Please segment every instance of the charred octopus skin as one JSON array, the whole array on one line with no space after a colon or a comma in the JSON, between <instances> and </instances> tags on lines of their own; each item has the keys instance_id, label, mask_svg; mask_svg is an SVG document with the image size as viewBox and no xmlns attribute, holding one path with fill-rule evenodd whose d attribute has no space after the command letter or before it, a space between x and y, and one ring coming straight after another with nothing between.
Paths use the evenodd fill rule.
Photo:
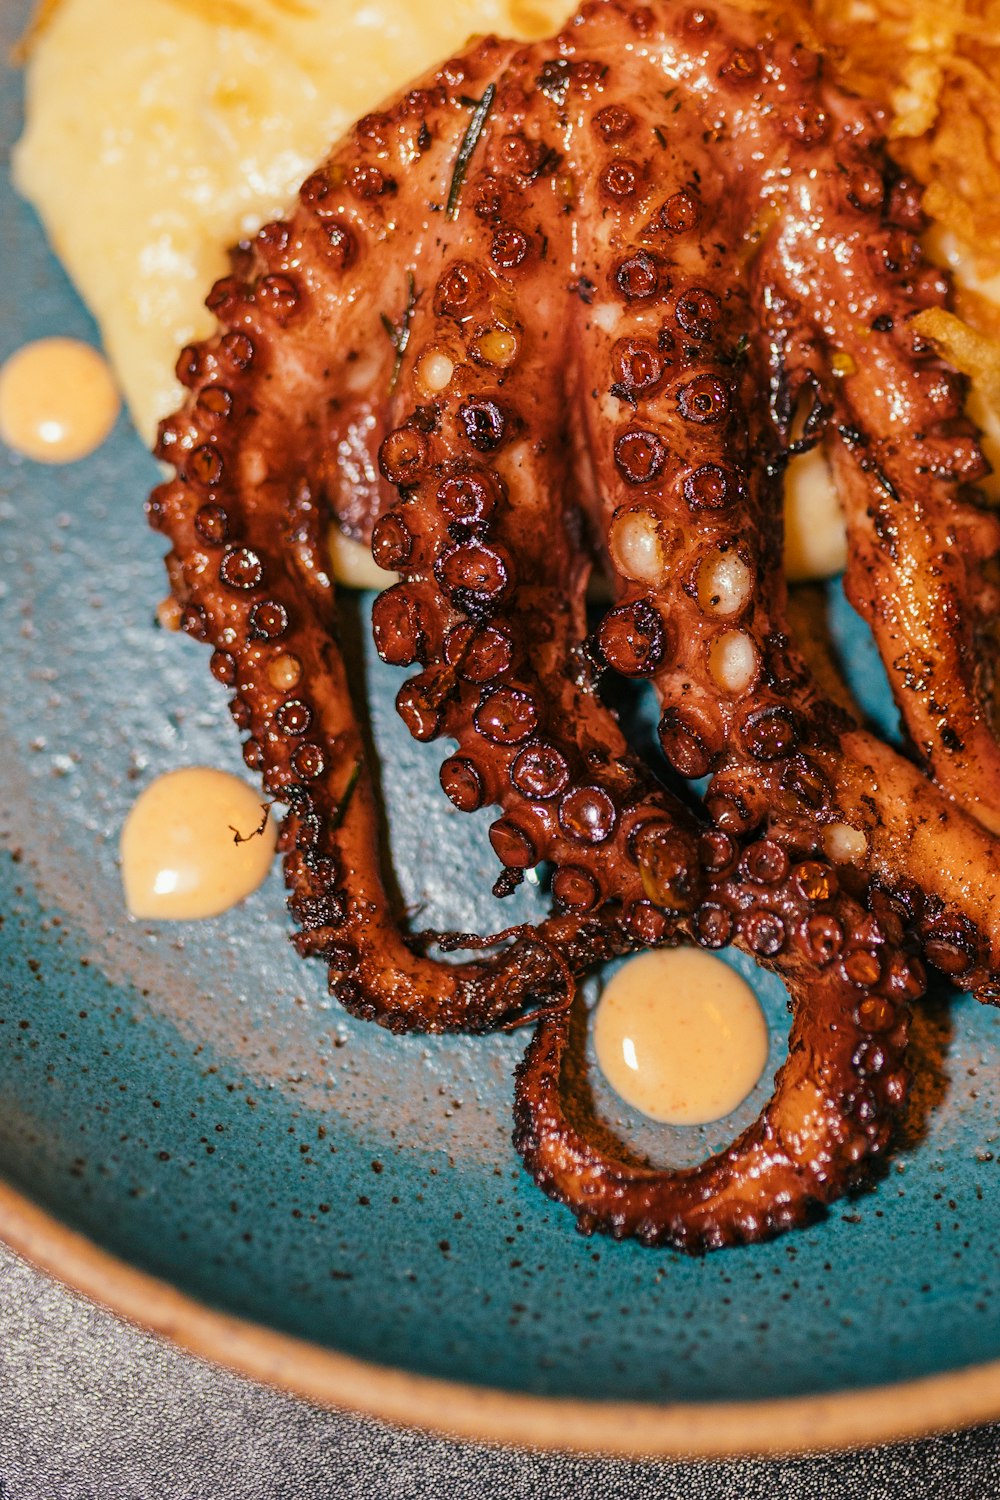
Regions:
<instances>
[{"instance_id":1,"label":"charred octopus skin","mask_svg":"<svg viewBox=\"0 0 1000 1500\"><path fill-rule=\"evenodd\" d=\"M520 401L495 399L500 370L488 363L490 323L481 328L483 352L446 398L413 407L412 388L433 386L449 345L438 343L412 368L425 326L461 337L467 307L488 313L487 279L470 261L448 256L464 231L447 207L448 180L467 148L469 117L461 89L438 82L407 95L393 114L364 120L344 150L303 188L300 215L289 224L267 226L209 299L226 332L181 356L179 370L194 392L186 408L162 427L158 452L177 464L178 478L155 493L150 514L175 545L168 564L188 629L212 642L214 674L234 689L233 717L249 734L243 754L271 794L290 804L285 867L302 950L325 956L338 997L351 1009L396 1029L481 1030L502 1022L531 1000L565 993L567 977L636 941L666 940L673 913L693 904L698 859L691 815L657 788L600 705L586 671L568 669L584 638L583 603L587 566L579 547L579 519L558 495L567 449L556 415L532 438L532 407L549 411L556 352L523 378ZM398 708L417 739L453 734L459 747L441 769L446 793L465 811L499 800L507 813L490 830L509 888L539 859L562 857L553 884L559 911L541 930L515 934L515 945L492 958L454 967L415 952L392 920L379 871L375 810L335 630L335 604L322 546L325 526L359 499L330 455L358 457L359 428L407 503L381 516L372 539L376 558L415 579L383 593L373 614L376 642L387 662L426 665L399 693ZM433 257L439 282L424 298L419 240L409 266L400 223L426 207L427 181L405 167L414 152L437 159L442 214ZM677 872L669 898L655 908L646 898L630 842L655 813L658 867ZM488 41L449 72L492 97L491 77L513 49ZM599 878L610 841L631 875L614 886L612 915ZM520 253L501 249L502 233L484 223L480 231L499 256ZM546 723L577 740L561 749L545 735ZM400 309L396 328L382 327L385 302ZM545 275L537 276L539 295L554 300Z\"/></svg>"},{"instance_id":2,"label":"charred octopus skin","mask_svg":"<svg viewBox=\"0 0 1000 1500\"><path fill-rule=\"evenodd\" d=\"M811 861L791 864L774 843L752 845L729 879L717 878L712 909L716 936L729 924L736 932L748 890L758 898L752 920L767 942L758 959L784 978L794 1009L788 1056L776 1078L774 1094L758 1119L729 1148L692 1169L660 1170L599 1152L572 1122L560 1092L560 1072L569 1032L569 1016L561 1010L543 1018L518 1070L515 1097L515 1143L536 1180L550 1196L571 1206L584 1233L599 1230L619 1238L633 1236L648 1245L669 1245L692 1253L766 1238L808 1222L817 1209L855 1184L888 1143L891 1119L906 1095L908 1080L903 1064L911 1003L923 989L919 962L905 958L892 943L893 919L880 921L838 890L835 873Z\"/></svg>"},{"instance_id":3,"label":"charred octopus skin","mask_svg":"<svg viewBox=\"0 0 1000 1500\"><path fill-rule=\"evenodd\" d=\"M580 365L600 375L596 396L579 404L593 472L593 505L620 597L596 638L609 667L636 672L617 644L624 622L662 618L672 624L673 651L639 668L652 679L662 705L660 740L672 764L685 776L712 775L705 806L716 825L741 838L765 822L784 839L820 839L831 857L877 879L920 924L929 959L967 984L986 983L1000 956L997 890L995 740L986 701L993 673L981 648L996 600L997 518L972 502L965 487L986 472L975 434L961 416L961 381L907 323L947 297L945 277L920 259L917 193L884 159L873 113L824 79L816 58L785 42L751 43L745 20L695 26L700 45L665 34L655 44L661 67L691 80L668 136L673 181L686 184L667 214L654 192L581 216L584 264L595 268L614 252L642 286L612 286L577 328ZM788 626L781 563L781 472L790 455L823 440L832 454L845 500L851 546L847 583L852 600L871 626L923 772L858 726L810 677ZM705 151L704 123L720 77L741 80L712 116L712 133L727 151ZM630 96L631 135L649 131L638 92ZM588 181L594 181L603 152L595 151Z\"/></svg>"},{"instance_id":4,"label":"charred octopus skin","mask_svg":"<svg viewBox=\"0 0 1000 1500\"><path fill-rule=\"evenodd\" d=\"M398 1030L484 1030L541 1015L517 1084L516 1141L532 1174L590 1228L696 1251L778 1233L846 1189L885 1145L904 1092L908 1010L923 988L922 957L990 997L1000 951L997 779L976 772L996 762L983 643L996 603L997 524L967 488L984 472L975 434L961 416L961 383L909 326L913 314L946 301L946 279L920 259L916 194L884 154L877 114L826 77L819 57L740 11L596 0L551 41L527 47L485 38L356 129L303 186L297 211L240 248L210 299L220 329L179 359L189 399L161 428L158 453L176 472L150 499L150 520L170 537L169 574L189 632L213 646L212 673L229 688L247 762L286 806L285 868L301 951L325 958L333 990L352 1011ZM789 1056L761 1119L725 1153L691 1172L661 1172L603 1156L570 1122L558 1087L574 977L628 948L680 942L739 946L786 980L795 1014ZM440 784L461 811L491 807L500 897L540 863L551 869L552 916L459 965L433 958L395 922L379 867L377 810L340 651L325 535L331 523L370 539L375 560L399 578L374 602L374 640L385 662L410 669L396 706L418 741L447 740ZM791 454L822 441L835 466L852 537L848 589L879 643L916 757L909 760L873 737L815 681L789 629L781 564L781 473ZM682 778L711 778L697 817L636 757L596 690L602 671L648 680L659 698L662 750ZM584 595L595 552L602 556L617 598L588 638Z\"/></svg>"}]
</instances>

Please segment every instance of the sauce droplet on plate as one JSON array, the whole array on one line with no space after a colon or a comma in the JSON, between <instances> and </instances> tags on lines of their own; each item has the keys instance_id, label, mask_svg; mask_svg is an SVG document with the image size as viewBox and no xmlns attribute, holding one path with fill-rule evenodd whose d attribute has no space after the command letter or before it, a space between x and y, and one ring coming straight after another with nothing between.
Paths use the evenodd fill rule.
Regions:
<instances>
[{"instance_id":1,"label":"sauce droplet on plate","mask_svg":"<svg viewBox=\"0 0 1000 1500\"><path fill-rule=\"evenodd\" d=\"M212 768L190 767L163 774L142 792L130 811L122 830L120 851L126 907L135 917L180 920L206 918L226 911L259 887L271 866L277 838L276 819L266 816L259 792L235 776Z\"/></svg>"},{"instance_id":2,"label":"sauce droplet on plate","mask_svg":"<svg viewBox=\"0 0 1000 1500\"><path fill-rule=\"evenodd\" d=\"M22 346L0 368L0 436L8 446L32 460L52 464L70 463L94 451L109 435L119 411L119 396L108 365L99 352L83 342L63 337L50 337Z\"/></svg>"},{"instance_id":3,"label":"sauce droplet on plate","mask_svg":"<svg viewBox=\"0 0 1000 1500\"><path fill-rule=\"evenodd\" d=\"M747 1097L765 1069L769 1047L768 1027L754 992L739 975L720 960L699 949L683 948L643 953L618 969L606 986L595 1011L593 1035L598 1063L609 1082L623 1100L659 1122L683 1125L703 1124L723 1118Z\"/></svg>"}]
</instances>

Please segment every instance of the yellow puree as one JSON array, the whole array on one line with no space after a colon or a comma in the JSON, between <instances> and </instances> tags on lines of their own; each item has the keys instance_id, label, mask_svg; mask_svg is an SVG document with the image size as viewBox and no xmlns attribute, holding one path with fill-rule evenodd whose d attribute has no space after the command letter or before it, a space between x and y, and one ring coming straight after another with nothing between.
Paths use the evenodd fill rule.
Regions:
<instances>
[{"instance_id":1,"label":"yellow puree","mask_svg":"<svg viewBox=\"0 0 1000 1500\"><path fill-rule=\"evenodd\" d=\"M753 991L729 966L699 949L683 948L645 952L618 969L604 990L595 1013L593 1039L599 1066L620 1097L656 1121L685 1125L706 1123L726 1117L752 1090L766 1066L769 1044L767 1026Z\"/></svg>"},{"instance_id":2,"label":"yellow puree","mask_svg":"<svg viewBox=\"0 0 1000 1500\"><path fill-rule=\"evenodd\" d=\"M12 449L32 459L51 464L64 464L88 455L104 441L113 426L119 409L118 394L108 364L96 350L72 338L52 337L27 344L14 353L0 369L0 437Z\"/></svg>"},{"instance_id":3,"label":"yellow puree","mask_svg":"<svg viewBox=\"0 0 1000 1500\"><path fill-rule=\"evenodd\" d=\"M273 858L276 841L276 820L269 816L263 829L258 833L264 813L259 793L234 775L206 767L192 767L166 773L153 782L134 803L123 828L120 847L121 867L126 903L132 915L143 918L188 920L213 916L227 910L255 890L265 878Z\"/></svg>"}]
</instances>

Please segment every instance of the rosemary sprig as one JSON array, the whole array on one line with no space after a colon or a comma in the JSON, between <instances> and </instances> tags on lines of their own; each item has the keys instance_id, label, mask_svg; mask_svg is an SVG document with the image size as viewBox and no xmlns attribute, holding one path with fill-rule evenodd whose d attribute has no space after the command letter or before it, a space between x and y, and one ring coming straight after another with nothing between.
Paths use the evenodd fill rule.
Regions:
<instances>
[{"instance_id":1,"label":"rosemary sprig","mask_svg":"<svg viewBox=\"0 0 1000 1500\"><path fill-rule=\"evenodd\" d=\"M409 342L412 318L417 299L413 271L407 271L407 299L401 322L397 326L384 312L380 314L381 323L396 353L387 394L392 395L396 388L401 370L404 355Z\"/></svg>"},{"instance_id":2,"label":"rosemary sprig","mask_svg":"<svg viewBox=\"0 0 1000 1500\"><path fill-rule=\"evenodd\" d=\"M475 151L493 105L496 93L496 84L490 83L475 108L460 146L453 171L446 207L446 216L450 221L457 218L461 193L470 161Z\"/></svg>"},{"instance_id":3,"label":"rosemary sprig","mask_svg":"<svg viewBox=\"0 0 1000 1500\"><path fill-rule=\"evenodd\" d=\"M331 831L336 831L341 827L345 819L360 778L364 757L358 756L352 770L344 792L340 799L330 824Z\"/></svg>"}]
</instances>

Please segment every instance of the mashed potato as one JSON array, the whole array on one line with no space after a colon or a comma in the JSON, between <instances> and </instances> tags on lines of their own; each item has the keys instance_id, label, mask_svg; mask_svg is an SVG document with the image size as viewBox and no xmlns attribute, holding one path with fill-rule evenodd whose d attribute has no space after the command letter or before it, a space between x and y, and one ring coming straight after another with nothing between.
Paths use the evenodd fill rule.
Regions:
<instances>
[{"instance_id":1,"label":"mashed potato","mask_svg":"<svg viewBox=\"0 0 1000 1500\"><path fill-rule=\"evenodd\" d=\"M172 372L181 345L210 332L213 321L202 305L206 290L226 268L225 248L286 209L302 179L352 121L477 32L492 30L529 37L549 34L574 10L571 0L163 0L44 0L36 33L30 40L26 128L14 157L15 181L38 210L56 251L95 316L138 429L151 442L158 418L175 408L181 395ZM792 578L826 577L843 569L846 551L842 517L826 459L814 452L792 461L786 482L787 562ZM368 585L382 581L366 550L340 536L333 541L335 571L344 582ZM1000 301L1000 277L984 283L949 229L946 256L966 284ZM1000 424L980 392L973 405L1000 460ZM840 0L800 0L811 24L830 21ZM855 62L838 33L834 39L850 68ZM924 99L921 130L935 117ZM897 120L896 137L918 125Z\"/></svg>"}]
</instances>

